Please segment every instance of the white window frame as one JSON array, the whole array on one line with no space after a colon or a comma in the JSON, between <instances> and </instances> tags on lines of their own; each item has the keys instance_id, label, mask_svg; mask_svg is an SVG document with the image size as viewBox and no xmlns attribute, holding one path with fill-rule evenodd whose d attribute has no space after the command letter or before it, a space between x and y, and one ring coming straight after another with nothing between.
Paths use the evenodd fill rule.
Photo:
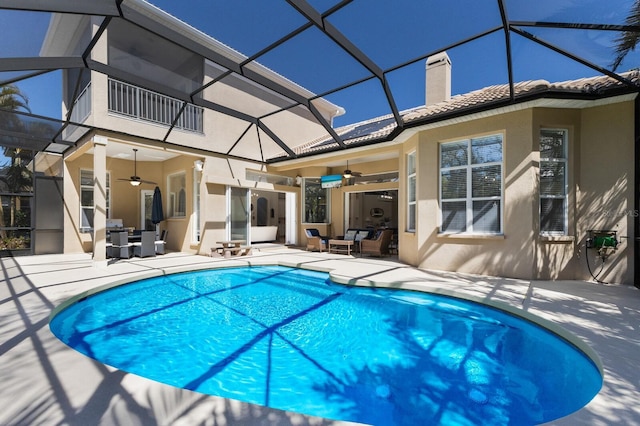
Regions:
<instances>
[{"instance_id":1,"label":"white window frame","mask_svg":"<svg viewBox=\"0 0 640 426\"><path fill-rule=\"evenodd\" d=\"M81 232L88 232L92 230L92 226L83 226L83 215L85 210L90 210L95 212L95 199L93 196L94 188L93 169L80 169L79 174L79 216L78 227ZM108 170L106 173L106 217L107 219L111 218L110 213L110 207L111 203L110 198L110 173ZM86 206L82 204L83 199L82 195L84 191L91 192L93 203ZM91 173L91 185L85 185L82 184L83 173Z\"/></svg>"},{"instance_id":2,"label":"white window frame","mask_svg":"<svg viewBox=\"0 0 640 426\"><path fill-rule=\"evenodd\" d=\"M568 173L569 175L568 166L568 129L564 128L541 128L540 131L539 138L543 137L541 132L546 131L563 132L563 158L548 158L541 155L539 163L539 172L541 172L543 162L554 163L560 163L564 164L564 181L563 183L564 195L543 195L541 191L539 191L539 195L540 199L539 206L540 235L545 236L564 236L568 235ZM542 231L542 199L563 199L563 231ZM539 174L539 178L541 178L540 173Z\"/></svg>"},{"instance_id":3,"label":"white window frame","mask_svg":"<svg viewBox=\"0 0 640 426\"><path fill-rule=\"evenodd\" d=\"M186 171L178 171L180 172L173 173L167 176L167 195L168 193L167 202L167 212L169 218L179 218L181 219L186 217L186 208L187 210L186 201L187 197L186 188L187 190L186 181ZM171 180L176 177L182 175L184 180L184 186L176 191L172 191ZM185 198L184 203L184 207L185 211L178 211L178 207L180 206L179 194L181 188L184 191Z\"/></svg>"},{"instance_id":4,"label":"white window frame","mask_svg":"<svg viewBox=\"0 0 640 426\"><path fill-rule=\"evenodd\" d=\"M439 233L444 235L451 234L476 235L503 235L504 227L504 135L500 133L475 136L464 139L440 143L438 160L439 162ZM499 196L477 197L473 197L473 169L488 167L490 166L500 166L501 183ZM473 225L473 201L488 201L494 200L499 202L500 210L498 213L499 228L496 232L474 230ZM472 141L476 139L495 137L499 136L501 143L501 161L472 164ZM466 170L466 197L443 200L442 193L443 186L442 175L442 171L453 171L456 170ZM448 202L465 202L466 227L466 231L446 230L441 229L444 222L443 211L443 203ZM460 144L466 142L467 156L467 164L456 166L443 168L442 163L442 148L447 145L452 144Z\"/></svg>"},{"instance_id":5,"label":"white window frame","mask_svg":"<svg viewBox=\"0 0 640 426\"><path fill-rule=\"evenodd\" d=\"M407 200L406 223L406 232L415 232L416 228L417 216L417 175L416 152L415 150L406 154L406 165L407 181L406 188ZM413 163L413 169L412 171L409 164ZM413 221L411 218L411 213L413 210ZM413 182L413 187L412 189L411 182Z\"/></svg>"},{"instance_id":6,"label":"white window frame","mask_svg":"<svg viewBox=\"0 0 640 426\"><path fill-rule=\"evenodd\" d=\"M321 185L319 177L304 177L302 184L302 204L301 202L302 210L302 215L303 223L308 224L327 224L331 223L331 195L330 188L324 188L326 204L325 205L325 217L324 221L320 222L306 222L306 196L307 198L306 190L307 182L310 180L318 181L316 182Z\"/></svg>"}]
</instances>

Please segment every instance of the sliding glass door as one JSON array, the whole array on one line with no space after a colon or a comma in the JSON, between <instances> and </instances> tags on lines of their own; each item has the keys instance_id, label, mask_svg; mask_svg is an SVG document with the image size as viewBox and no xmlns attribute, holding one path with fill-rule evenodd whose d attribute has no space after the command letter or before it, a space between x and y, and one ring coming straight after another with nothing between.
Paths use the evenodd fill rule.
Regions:
<instances>
[{"instance_id":1,"label":"sliding glass door","mask_svg":"<svg viewBox=\"0 0 640 426\"><path fill-rule=\"evenodd\" d=\"M228 187L228 197L229 207L227 211L229 212L228 219L228 224L227 228L229 233L229 238L232 240L248 240L248 233L249 217L250 209L247 207L250 206L249 193L248 189L232 187Z\"/></svg>"}]
</instances>

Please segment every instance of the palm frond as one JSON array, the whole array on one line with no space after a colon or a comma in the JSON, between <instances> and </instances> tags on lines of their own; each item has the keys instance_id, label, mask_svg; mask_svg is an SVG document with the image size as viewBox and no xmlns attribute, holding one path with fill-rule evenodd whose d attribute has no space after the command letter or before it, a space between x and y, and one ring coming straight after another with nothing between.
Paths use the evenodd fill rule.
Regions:
<instances>
[{"instance_id":1,"label":"palm frond","mask_svg":"<svg viewBox=\"0 0 640 426\"><path fill-rule=\"evenodd\" d=\"M614 41L616 46L615 50L616 56L610 67L614 72L618 68L628 53L634 51L640 39L640 0L635 0L629 13L624 23L628 26L638 27L638 31L623 31Z\"/></svg>"},{"instance_id":2,"label":"palm frond","mask_svg":"<svg viewBox=\"0 0 640 426\"><path fill-rule=\"evenodd\" d=\"M0 87L0 110L13 111L24 110L28 112L31 112L29 105L28 106L29 101L27 95L21 92L21 91L16 85L11 84Z\"/></svg>"}]
</instances>

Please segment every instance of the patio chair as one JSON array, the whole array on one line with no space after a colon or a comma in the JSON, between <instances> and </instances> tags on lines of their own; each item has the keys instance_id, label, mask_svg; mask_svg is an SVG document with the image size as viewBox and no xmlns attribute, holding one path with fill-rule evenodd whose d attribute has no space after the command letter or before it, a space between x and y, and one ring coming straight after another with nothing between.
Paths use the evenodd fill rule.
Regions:
<instances>
[{"instance_id":1,"label":"patio chair","mask_svg":"<svg viewBox=\"0 0 640 426\"><path fill-rule=\"evenodd\" d=\"M111 257L116 258L128 259L132 256L133 250L133 243L128 242L128 232L124 231L120 232L111 232Z\"/></svg>"},{"instance_id":2,"label":"patio chair","mask_svg":"<svg viewBox=\"0 0 640 426\"><path fill-rule=\"evenodd\" d=\"M134 256L141 257L147 257L151 256L155 257L156 253L155 246L155 231L142 231L141 234L141 241L139 242L133 243Z\"/></svg>"},{"instance_id":3,"label":"patio chair","mask_svg":"<svg viewBox=\"0 0 640 426\"><path fill-rule=\"evenodd\" d=\"M379 230L374 239L364 239L360 241L360 254L366 254L375 255L380 257L390 253L388 248L392 237L393 231L389 229Z\"/></svg>"},{"instance_id":4,"label":"patio chair","mask_svg":"<svg viewBox=\"0 0 640 426\"><path fill-rule=\"evenodd\" d=\"M321 252L324 250L328 250L328 243L329 237L325 236L321 236L318 229L314 228L310 228L305 230L307 238L307 250L316 250Z\"/></svg>"}]
</instances>

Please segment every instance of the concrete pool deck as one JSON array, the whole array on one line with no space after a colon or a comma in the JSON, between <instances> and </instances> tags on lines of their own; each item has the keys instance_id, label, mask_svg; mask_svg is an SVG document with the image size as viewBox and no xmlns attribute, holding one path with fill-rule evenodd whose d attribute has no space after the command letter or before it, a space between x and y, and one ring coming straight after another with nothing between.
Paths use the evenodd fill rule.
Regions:
<instances>
[{"instance_id":1,"label":"concrete pool deck","mask_svg":"<svg viewBox=\"0 0 640 426\"><path fill-rule=\"evenodd\" d=\"M94 361L70 349L51 334L48 325L50 313L62 302L75 295L115 281L127 281L149 276L215 266L257 264L280 264L332 271L337 280L362 284L385 283L392 287L412 287L447 293L454 292L539 316L574 334L591 347L600 358L604 372L603 390L585 407L572 415L549 423L555 425L623 425L640 424L640 368L635 364L640 362L640 292L634 287L571 281L532 281L473 276L446 272L424 271L385 259L363 258L274 248L270 250L255 250L252 256L228 260L174 253L152 258L122 260L109 264L94 265L89 255L46 255L0 259L2 274L0 289L0 370L2 379L0 389L0 425L9 425L334 425L347 423L315 418L178 389L123 372Z\"/></svg>"}]
</instances>

